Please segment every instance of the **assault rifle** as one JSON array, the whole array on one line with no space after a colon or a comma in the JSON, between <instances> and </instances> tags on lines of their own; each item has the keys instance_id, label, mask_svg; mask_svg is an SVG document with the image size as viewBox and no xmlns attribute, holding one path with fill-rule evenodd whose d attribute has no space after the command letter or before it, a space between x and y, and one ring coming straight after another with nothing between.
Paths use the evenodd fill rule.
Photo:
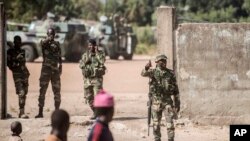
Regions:
<instances>
[{"instance_id":1,"label":"assault rifle","mask_svg":"<svg viewBox=\"0 0 250 141\"><path fill-rule=\"evenodd\" d=\"M152 115L151 110L152 112L152 99L151 88L151 84L152 78L150 78L149 81L149 89L148 98L149 98L147 103L148 109L147 123L148 125L148 135L149 137L150 129ZM151 61L152 60L149 60L148 65L150 68L152 66Z\"/></svg>"},{"instance_id":2,"label":"assault rifle","mask_svg":"<svg viewBox=\"0 0 250 141\"><path fill-rule=\"evenodd\" d=\"M149 99L147 103L147 106L148 106L148 116L147 116L147 124L148 124L148 136L149 136L149 132L150 132L151 118L152 117L152 113L151 112L152 111L152 108L151 108L152 107L152 100L151 97L149 96ZM150 95L150 94L149 94Z\"/></svg>"}]
</instances>

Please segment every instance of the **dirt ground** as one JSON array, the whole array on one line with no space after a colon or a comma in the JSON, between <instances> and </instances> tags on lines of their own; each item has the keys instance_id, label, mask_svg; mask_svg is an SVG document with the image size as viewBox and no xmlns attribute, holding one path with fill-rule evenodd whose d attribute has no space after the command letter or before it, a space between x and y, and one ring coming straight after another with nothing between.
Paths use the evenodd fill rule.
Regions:
<instances>
[{"instance_id":1,"label":"dirt ground","mask_svg":"<svg viewBox=\"0 0 250 141\"><path fill-rule=\"evenodd\" d=\"M150 136L147 135L147 109L146 105L147 101L148 84L148 79L140 76L141 70L151 57L149 56L135 56L134 60L130 61L119 60L115 61L107 59L106 65L108 70L104 78L104 89L115 96L115 114L114 119L111 123L110 128L116 141L125 141L129 140L134 141L148 141L153 140L152 127L150 130ZM50 115L54 108L53 92L50 85L47 91L45 105L44 119L35 119L34 117L38 112L39 79L41 68L41 61L26 64L31 73L29 81L30 84L26 102L26 111L30 117L30 119L18 119L18 104L11 72L7 71L8 112L13 117L5 120L0 120L0 141L7 141L11 134L10 129L10 123L16 120L21 121L23 125L23 132L21 135L24 141L42 141L50 132ZM87 140L87 136L92 123L89 119L91 112L87 104L84 103L83 94L83 81L81 71L78 66L78 63L65 63L63 65L63 73L61 78L62 88L61 87L62 102L61 107L69 112L71 117L71 124L68 136L68 141L78 141ZM175 122L176 126L176 136L175 141L229 141L229 128L226 126L202 126L194 124L186 118L183 117ZM166 128L164 124L164 119L163 117L162 134L162 140L167 140Z\"/></svg>"}]
</instances>

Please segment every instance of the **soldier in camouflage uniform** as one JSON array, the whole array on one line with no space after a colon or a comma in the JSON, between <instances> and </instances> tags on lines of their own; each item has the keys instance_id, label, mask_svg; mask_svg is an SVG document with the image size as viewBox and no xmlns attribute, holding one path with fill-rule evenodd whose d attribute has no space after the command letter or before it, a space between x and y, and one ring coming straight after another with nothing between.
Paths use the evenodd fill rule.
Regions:
<instances>
[{"instance_id":1,"label":"soldier in camouflage uniform","mask_svg":"<svg viewBox=\"0 0 250 141\"><path fill-rule=\"evenodd\" d=\"M84 97L86 101L89 105L93 112L94 113L93 101L94 99L94 97L103 86L103 76L105 73L106 67L104 66L105 60L105 56L104 52L100 51L98 48L94 39L90 39L89 42L89 50L84 53L81 58L79 67L83 70L82 71L84 82ZM95 114L92 114L94 115L90 118L93 119L95 118Z\"/></svg>"},{"instance_id":2,"label":"soldier in camouflage uniform","mask_svg":"<svg viewBox=\"0 0 250 141\"><path fill-rule=\"evenodd\" d=\"M37 116L34 118L42 118L43 116L43 110L45 98L45 95L50 81L51 81L53 93L54 93L54 98L55 104L54 102L55 109L59 109L61 101L61 93L60 95L61 85L60 78L62 71L62 63L60 46L59 42L55 41L54 39L55 35L55 31L53 28L49 28L47 32L47 38L41 41L41 44L43 56L43 60L41 73L40 80L40 94L38 99L39 105L38 103L39 108L39 112Z\"/></svg>"},{"instance_id":3,"label":"soldier in camouflage uniform","mask_svg":"<svg viewBox=\"0 0 250 141\"><path fill-rule=\"evenodd\" d=\"M25 113L25 106L26 96L28 92L28 84L29 86L28 79L30 74L25 64L26 63L25 56L25 52L24 50L20 48L22 43L21 41L21 37L19 36L15 36L14 39L14 48L10 48L7 52L7 65L12 72L13 73L13 77L16 89L16 94L18 95L19 99L19 107L20 109L19 118L28 118L27 114L26 116Z\"/></svg>"},{"instance_id":4,"label":"soldier in camouflage uniform","mask_svg":"<svg viewBox=\"0 0 250 141\"><path fill-rule=\"evenodd\" d=\"M150 69L151 65L150 61L142 71L141 75L145 77L149 77L150 79L150 84L149 82L150 90L150 96L152 100L152 109L153 127L153 131L155 139L155 141L160 141L161 139L160 125L161 123L162 113L164 113L166 119L166 123L168 136L168 141L174 141L174 133L175 127L174 129L173 119L176 113L179 112L180 107L179 92L174 72L166 67L167 61L167 57L164 55L161 55L157 56L155 61L157 65L155 69Z\"/></svg>"}]
</instances>

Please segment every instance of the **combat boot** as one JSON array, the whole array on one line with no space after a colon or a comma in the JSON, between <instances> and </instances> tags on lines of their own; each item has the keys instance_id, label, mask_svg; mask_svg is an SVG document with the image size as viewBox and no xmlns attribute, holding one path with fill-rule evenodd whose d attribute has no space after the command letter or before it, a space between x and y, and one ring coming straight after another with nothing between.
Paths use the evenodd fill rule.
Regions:
<instances>
[{"instance_id":1,"label":"combat boot","mask_svg":"<svg viewBox=\"0 0 250 141\"><path fill-rule=\"evenodd\" d=\"M43 118L43 107L42 109L40 106L38 115L35 116L35 118Z\"/></svg>"},{"instance_id":2,"label":"combat boot","mask_svg":"<svg viewBox=\"0 0 250 141\"><path fill-rule=\"evenodd\" d=\"M25 114L24 109L23 107L21 110L20 108L19 118L28 119L29 117Z\"/></svg>"}]
</instances>

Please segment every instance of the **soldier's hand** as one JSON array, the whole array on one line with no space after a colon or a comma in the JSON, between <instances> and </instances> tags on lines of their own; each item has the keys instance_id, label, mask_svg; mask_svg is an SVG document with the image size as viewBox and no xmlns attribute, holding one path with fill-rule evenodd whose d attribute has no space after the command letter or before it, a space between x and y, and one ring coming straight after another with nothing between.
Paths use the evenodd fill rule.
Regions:
<instances>
[{"instance_id":1,"label":"soldier's hand","mask_svg":"<svg viewBox=\"0 0 250 141\"><path fill-rule=\"evenodd\" d=\"M50 41L49 37L47 37L44 39L44 43L48 43Z\"/></svg>"},{"instance_id":2,"label":"soldier's hand","mask_svg":"<svg viewBox=\"0 0 250 141\"><path fill-rule=\"evenodd\" d=\"M152 67L151 60L149 60L149 61L145 66L146 71L147 70L151 67Z\"/></svg>"},{"instance_id":3,"label":"soldier's hand","mask_svg":"<svg viewBox=\"0 0 250 141\"><path fill-rule=\"evenodd\" d=\"M51 34L49 37L48 35L48 40L51 41L53 40L53 36Z\"/></svg>"}]
</instances>

